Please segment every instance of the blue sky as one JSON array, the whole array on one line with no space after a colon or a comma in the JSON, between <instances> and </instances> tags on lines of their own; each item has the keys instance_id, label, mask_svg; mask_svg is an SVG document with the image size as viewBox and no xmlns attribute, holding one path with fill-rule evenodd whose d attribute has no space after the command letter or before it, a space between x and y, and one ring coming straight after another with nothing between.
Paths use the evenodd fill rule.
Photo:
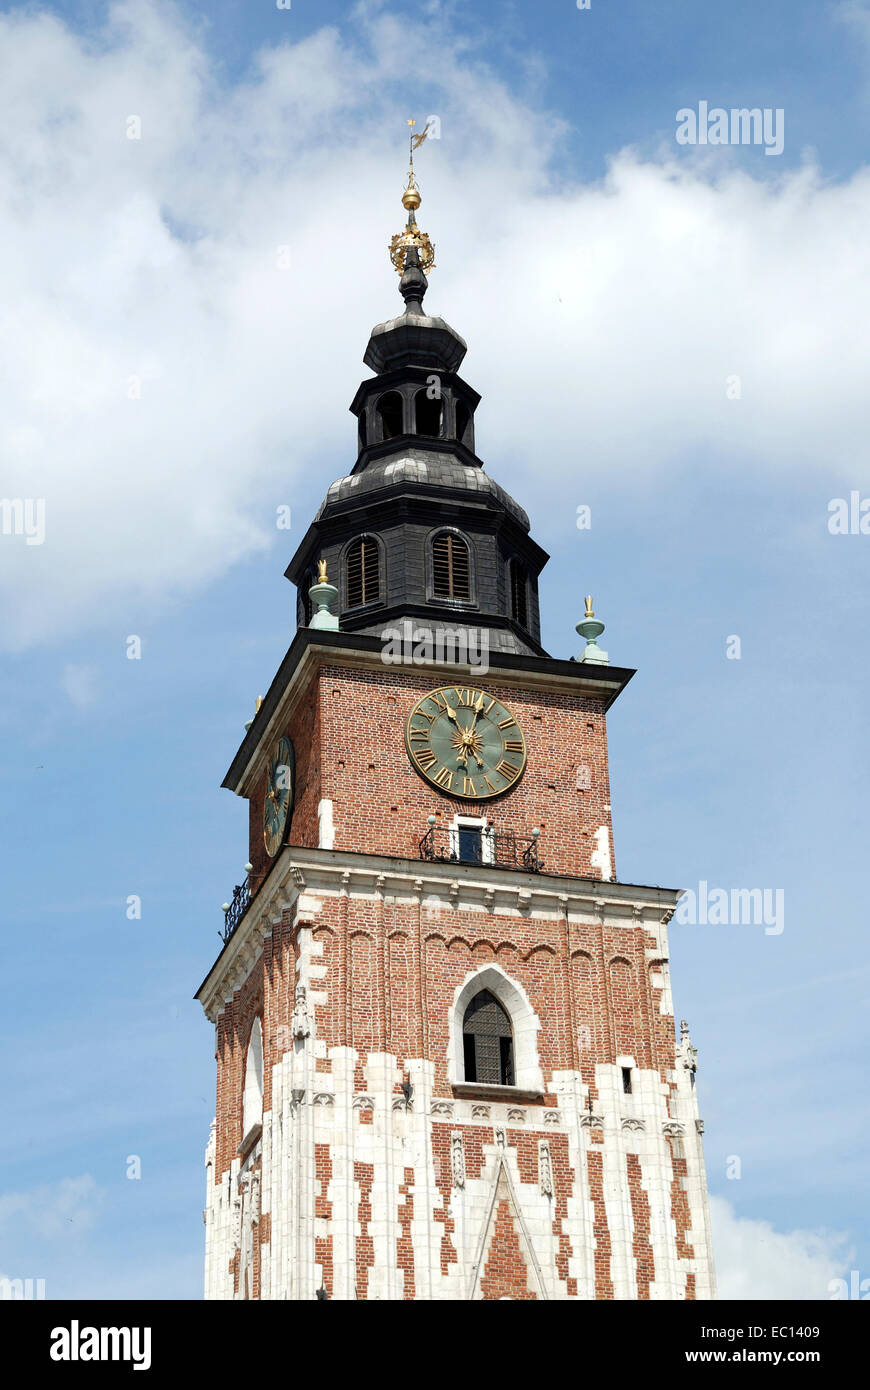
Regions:
<instances>
[{"instance_id":1,"label":"blue sky","mask_svg":"<svg viewBox=\"0 0 870 1390\"><path fill-rule=\"evenodd\" d=\"M421 214L440 251L427 302L468 338L464 376L483 393L477 444L488 469L530 511L535 537L553 555L541 584L545 645L556 656L578 653L583 593L593 591L612 660L639 672L609 718L616 870L628 882L784 889L786 927L672 927L674 1001L700 1050L699 1085L723 1292L826 1297L829 1278L853 1268L870 1277L864 1021L870 985L862 872L865 859L868 536L829 533L830 499L870 493L867 441L870 10L859 4L641 2L421 5L295 0L289 12L252 0L172 7L140 1L115 8L89 3L0 8L0 273L7 331L0 335L0 491L46 498L46 544L0 535L4 976L4 1125L0 1141L0 1274L46 1279L48 1296L200 1296L204 1149L213 1108L212 1029L191 997L217 952L220 910L246 860L246 807L219 786L251 711L293 637L292 592L281 573L330 482L353 464L352 399L370 326L399 304L384 247L399 224L405 114L442 116L442 138L420 151ZM675 111L700 102L784 108L785 150L679 148ZM142 114L142 142L123 138L128 114ZM291 246L290 273L274 271L274 247ZM294 509L290 535L273 525L280 504ZM142 896L142 920L126 919L128 895ZM142 637L142 660L125 659L129 635ZM578 505L592 507L592 529L576 529ZM125 1177L129 1154L141 1156L141 1180ZM741 637L741 659L725 658L730 635Z\"/></svg>"}]
</instances>

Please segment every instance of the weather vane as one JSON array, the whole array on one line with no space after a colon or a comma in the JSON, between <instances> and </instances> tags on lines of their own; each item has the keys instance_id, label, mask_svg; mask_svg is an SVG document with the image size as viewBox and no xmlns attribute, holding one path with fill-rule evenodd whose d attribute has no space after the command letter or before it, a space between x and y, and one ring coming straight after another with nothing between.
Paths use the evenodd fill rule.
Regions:
<instances>
[{"instance_id":1,"label":"weather vane","mask_svg":"<svg viewBox=\"0 0 870 1390\"><path fill-rule=\"evenodd\" d=\"M415 174L413 158L414 152L427 139L429 132L429 123L421 133L415 133L416 120L412 118L407 121L409 128L409 165L408 182L402 197L402 203L409 216L404 231L395 235L390 242L390 258L399 275L403 274L407 264L417 264L426 275L435 267L435 248L427 233L417 227L415 214L422 201Z\"/></svg>"}]
</instances>

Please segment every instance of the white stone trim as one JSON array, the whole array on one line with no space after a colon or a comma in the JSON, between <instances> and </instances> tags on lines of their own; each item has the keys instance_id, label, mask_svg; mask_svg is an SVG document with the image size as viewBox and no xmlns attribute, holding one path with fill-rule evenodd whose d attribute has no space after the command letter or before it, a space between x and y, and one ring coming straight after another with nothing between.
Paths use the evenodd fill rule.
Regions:
<instances>
[{"instance_id":1,"label":"white stone trim","mask_svg":"<svg viewBox=\"0 0 870 1390\"><path fill-rule=\"evenodd\" d=\"M322 799L318 804L318 848L328 850L333 850L335 841L334 812L333 801L329 799Z\"/></svg>"},{"instance_id":2,"label":"white stone trim","mask_svg":"<svg viewBox=\"0 0 870 1390\"><path fill-rule=\"evenodd\" d=\"M483 989L488 989L500 1002L510 1017L513 1034L515 1087L520 1090L544 1092L544 1081L538 1057L537 1034L541 1024L522 985L515 981L497 964L490 962L471 972L455 990L452 1011L452 1026L449 1031L447 1062L448 1078L452 1085L465 1083L462 1027L465 1011L474 996Z\"/></svg>"},{"instance_id":3,"label":"white stone trim","mask_svg":"<svg viewBox=\"0 0 870 1390\"><path fill-rule=\"evenodd\" d=\"M264 1066L261 1017L257 1016L252 1025L246 1049L243 1094L243 1135L247 1137L254 1127L263 1121Z\"/></svg>"},{"instance_id":4,"label":"white stone trim","mask_svg":"<svg viewBox=\"0 0 870 1390\"><path fill-rule=\"evenodd\" d=\"M459 831L465 828L481 830L481 864L486 865L493 865L495 861L495 840L494 833L486 816L475 816L463 815L456 813L449 827L451 856L459 861L460 844Z\"/></svg>"}]
</instances>

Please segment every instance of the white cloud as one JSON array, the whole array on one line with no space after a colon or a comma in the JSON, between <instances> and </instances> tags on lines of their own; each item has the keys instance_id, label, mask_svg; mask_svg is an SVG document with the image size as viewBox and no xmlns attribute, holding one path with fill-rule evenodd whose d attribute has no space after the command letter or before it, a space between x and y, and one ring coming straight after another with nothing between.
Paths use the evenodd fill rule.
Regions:
<instances>
[{"instance_id":1,"label":"white cloud","mask_svg":"<svg viewBox=\"0 0 870 1390\"><path fill-rule=\"evenodd\" d=\"M0 535L0 585L10 646L59 640L95 624L117 623L203 584L274 539L274 507L293 502L296 481L313 467L326 485L352 465L354 432L345 408L359 379L367 330L400 306L384 247L399 223L408 21L375 12L357 31L324 29L303 42L266 51L250 81L229 91L172 8L143 0L121 0L100 43L80 40L55 18L24 13L0 16L0 254L4 318L0 347L0 451L4 496L47 499L45 544ZM726 165L617 153L607 180L586 187L550 182L547 169L559 126L514 98L436 18L425 42L428 75L438 84L442 139L424 146L418 161L425 224L439 246L428 304L455 324L470 342L467 377L486 393L478 437L482 454L504 480L535 471L537 492L564 500L588 474L660 474L700 457L740 475L759 468L820 473L832 494L868 480L867 415L870 170L832 186L811 166L764 182ZM725 377L741 376L742 400L726 400ZM127 139L129 116L141 118L142 139ZM290 246L290 270L278 269L278 246Z\"/></svg>"},{"instance_id":2,"label":"white cloud","mask_svg":"<svg viewBox=\"0 0 870 1390\"><path fill-rule=\"evenodd\" d=\"M87 665L68 663L64 668L60 684L74 705L82 709L87 708L94 704L98 698L97 680L98 676L96 669Z\"/></svg>"},{"instance_id":3,"label":"white cloud","mask_svg":"<svg viewBox=\"0 0 870 1390\"><path fill-rule=\"evenodd\" d=\"M80 1233L92 1226L103 1199L103 1194L92 1175L86 1174L73 1178L66 1178L52 1184L46 1184L23 1191L0 1194L0 1228L6 1245L10 1243L13 1232L28 1233L53 1242L62 1236Z\"/></svg>"},{"instance_id":4,"label":"white cloud","mask_svg":"<svg viewBox=\"0 0 870 1390\"><path fill-rule=\"evenodd\" d=\"M744 1300L793 1299L823 1300L832 1298L829 1285L832 1280L848 1276L853 1257L846 1235L822 1230L779 1232L767 1221L739 1217L729 1202L717 1195L710 1198L714 1250L719 1298Z\"/></svg>"}]
</instances>

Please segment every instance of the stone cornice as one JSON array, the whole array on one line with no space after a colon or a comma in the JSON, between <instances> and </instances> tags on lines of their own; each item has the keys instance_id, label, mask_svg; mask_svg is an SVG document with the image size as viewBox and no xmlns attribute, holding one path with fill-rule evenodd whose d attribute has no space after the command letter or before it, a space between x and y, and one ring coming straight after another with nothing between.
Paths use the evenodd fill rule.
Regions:
<instances>
[{"instance_id":1,"label":"stone cornice","mask_svg":"<svg viewBox=\"0 0 870 1390\"><path fill-rule=\"evenodd\" d=\"M215 1021L261 955L264 940L282 919L284 912L295 908L297 918L317 912L320 898L346 895L376 898L381 894L413 901L435 896L454 909L504 917L505 921L528 919L560 920L591 921L624 928L661 929L673 912L680 890L546 874L534 874L471 864L431 862L360 853L290 846L285 847L232 937L224 947L196 995L209 1018Z\"/></svg>"}]
</instances>

